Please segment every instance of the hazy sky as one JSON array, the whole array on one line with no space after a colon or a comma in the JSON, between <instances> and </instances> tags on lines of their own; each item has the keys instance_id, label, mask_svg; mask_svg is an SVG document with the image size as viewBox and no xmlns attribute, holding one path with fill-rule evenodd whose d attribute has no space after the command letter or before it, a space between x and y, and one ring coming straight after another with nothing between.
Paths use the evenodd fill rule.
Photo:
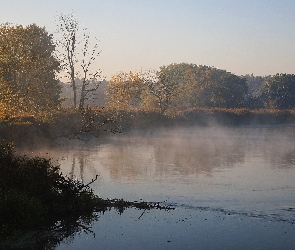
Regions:
<instances>
[{"instance_id":1,"label":"hazy sky","mask_svg":"<svg viewBox=\"0 0 295 250\"><path fill-rule=\"evenodd\" d=\"M68 14L73 11L83 27L87 27L91 33L91 37L98 37L101 54L97 61L97 68L102 69L107 78L119 71L130 71L144 69L157 69L163 65L182 62L214 66L237 74L272 75L278 73L295 73L295 0L289 0L78 0L0 0L0 23L8 22L25 25L35 23L41 27L45 26L50 33L54 33L56 29L55 19L59 13Z\"/></svg>"}]
</instances>

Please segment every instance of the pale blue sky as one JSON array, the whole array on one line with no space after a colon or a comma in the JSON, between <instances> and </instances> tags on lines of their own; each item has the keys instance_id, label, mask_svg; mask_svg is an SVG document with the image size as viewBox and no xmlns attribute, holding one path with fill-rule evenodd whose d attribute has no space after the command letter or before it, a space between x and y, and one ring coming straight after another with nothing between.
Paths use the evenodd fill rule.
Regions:
<instances>
[{"instance_id":1,"label":"pale blue sky","mask_svg":"<svg viewBox=\"0 0 295 250\"><path fill-rule=\"evenodd\" d=\"M157 69L163 65L182 62L200 64L221 68L236 74L272 75L278 73L295 73L295 0L289 0L58 0L0 0L0 23L8 22L26 25L31 23L35 23L40 26L45 26L50 33L55 33L55 20L58 13L69 14L73 11L83 26L88 28L91 32L91 36L99 38L99 49L103 50L97 61L97 68L102 69L107 78L118 71L130 71L144 69Z\"/></svg>"}]
</instances>

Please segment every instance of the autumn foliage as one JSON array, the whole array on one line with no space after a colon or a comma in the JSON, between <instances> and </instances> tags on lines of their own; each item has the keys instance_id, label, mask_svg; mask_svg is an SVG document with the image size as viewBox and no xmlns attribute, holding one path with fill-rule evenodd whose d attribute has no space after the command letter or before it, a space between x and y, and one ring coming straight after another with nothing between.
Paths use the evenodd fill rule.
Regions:
<instances>
[{"instance_id":1,"label":"autumn foliage","mask_svg":"<svg viewBox=\"0 0 295 250\"><path fill-rule=\"evenodd\" d=\"M37 116L46 111L47 114L57 108L60 103L59 97L61 89L55 74L59 71L59 61L54 55L55 47L52 35L49 35L45 28L41 28L34 24L26 26L18 25L14 26L7 23L0 26L0 109L0 117L10 116L15 116L28 115Z\"/></svg>"}]
</instances>

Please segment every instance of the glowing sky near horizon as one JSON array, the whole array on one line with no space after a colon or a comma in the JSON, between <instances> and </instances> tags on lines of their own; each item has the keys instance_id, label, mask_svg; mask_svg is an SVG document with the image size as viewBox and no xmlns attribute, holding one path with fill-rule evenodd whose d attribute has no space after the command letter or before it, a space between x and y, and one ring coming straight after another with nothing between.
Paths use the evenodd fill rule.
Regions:
<instances>
[{"instance_id":1,"label":"glowing sky near horizon","mask_svg":"<svg viewBox=\"0 0 295 250\"><path fill-rule=\"evenodd\" d=\"M100 69L107 78L119 71L131 71L143 69L157 69L163 65L184 62L212 66L229 71L235 74L273 75L277 73L295 73L295 0L289 0L82 0L46 0L0 0L0 23L11 22L9 23L26 25L34 23L41 27L45 26L48 32L55 33L56 29L55 19L59 13L68 14L73 11L83 27L87 27L93 37L97 37L99 41L99 48L102 52L95 66Z\"/></svg>"}]
</instances>

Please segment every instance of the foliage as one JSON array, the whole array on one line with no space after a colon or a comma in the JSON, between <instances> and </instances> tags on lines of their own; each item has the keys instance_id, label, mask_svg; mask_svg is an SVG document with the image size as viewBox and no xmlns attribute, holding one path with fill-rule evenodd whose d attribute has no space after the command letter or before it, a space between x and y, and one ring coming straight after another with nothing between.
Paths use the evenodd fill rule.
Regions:
<instances>
[{"instance_id":1,"label":"foliage","mask_svg":"<svg viewBox=\"0 0 295 250\"><path fill-rule=\"evenodd\" d=\"M14 26L10 24L6 23L0 26L0 88L5 89L6 93L1 92L0 100L0 104L3 108L2 111L4 115L12 116L18 114L26 113L34 116L43 111L49 111L55 109L60 103L59 97L60 91L60 87L56 78L56 74L59 70L59 63L53 54L55 47L52 40L52 36L43 28L38 27L35 23L25 27L18 25Z\"/></svg>"},{"instance_id":2,"label":"foliage","mask_svg":"<svg viewBox=\"0 0 295 250\"><path fill-rule=\"evenodd\" d=\"M247 87L245 79L239 77L229 72L211 67L205 66L194 67L194 70L192 71L194 78L190 77L193 90L192 92L194 101L197 106L202 107L214 107L233 108L242 107L247 93Z\"/></svg>"},{"instance_id":3,"label":"foliage","mask_svg":"<svg viewBox=\"0 0 295 250\"><path fill-rule=\"evenodd\" d=\"M112 76L111 80L107 84L107 89L106 94L108 97L108 102L109 100L108 106L112 108L119 109L127 109L141 106L141 101L144 87L142 81L142 79L139 73L135 73L131 72L127 73L123 72L120 72Z\"/></svg>"},{"instance_id":4,"label":"foliage","mask_svg":"<svg viewBox=\"0 0 295 250\"><path fill-rule=\"evenodd\" d=\"M148 97L149 95L146 96L144 104L150 108L158 107L161 114L164 114L171 105L173 97L177 96L180 88L180 84L183 78L179 74L177 65L173 64L166 66L162 66L158 72L148 71L143 74L144 83L147 88L148 94L155 98Z\"/></svg>"},{"instance_id":5,"label":"foliage","mask_svg":"<svg viewBox=\"0 0 295 250\"><path fill-rule=\"evenodd\" d=\"M261 95L264 82L265 81L271 78L271 76L255 76L252 74L247 74L242 76L244 79L245 77L248 87L248 95L255 98L255 97L259 97Z\"/></svg>"},{"instance_id":6,"label":"foliage","mask_svg":"<svg viewBox=\"0 0 295 250\"><path fill-rule=\"evenodd\" d=\"M271 76L257 76L246 74L247 75L243 75L242 78L245 78L247 83L248 89L248 93L245 104L246 107L252 109L259 109L264 108L264 104L262 92L263 90L263 86L265 81L271 79Z\"/></svg>"},{"instance_id":7,"label":"foliage","mask_svg":"<svg viewBox=\"0 0 295 250\"><path fill-rule=\"evenodd\" d=\"M295 75L293 74L276 74L276 75L269 79L265 81L263 88L263 96L265 103L266 107L276 109L287 109L294 108L295 106Z\"/></svg>"},{"instance_id":8,"label":"foliage","mask_svg":"<svg viewBox=\"0 0 295 250\"><path fill-rule=\"evenodd\" d=\"M108 85L108 96L110 100L110 106L119 109L126 109L136 107L140 107L146 109L158 109L161 114L174 115L178 112L191 108L200 107L212 107L235 108L244 107L247 94L247 87L246 80L229 72L211 67L192 64L181 63L179 64L172 64L160 67L159 71L147 71L139 74L131 72L127 73L122 72L117 75L113 76L112 80Z\"/></svg>"},{"instance_id":9,"label":"foliage","mask_svg":"<svg viewBox=\"0 0 295 250\"><path fill-rule=\"evenodd\" d=\"M32 230L51 222L53 218L61 218L64 216L87 213L93 211L93 205L97 198L92 192L89 186L68 178L59 173L59 167L52 164L50 159L46 159L38 157L32 158L25 156L15 156L13 152L13 145L9 143L0 145L0 164L1 169L0 182L0 224L2 227L0 230L0 238L7 236L16 230L24 231L25 230Z\"/></svg>"},{"instance_id":10,"label":"foliage","mask_svg":"<svg viewBox=\"0 0 295 250\"><path fill-rule=\"evenodd\" d=\"M10 116L17 116L20 112L20 111L17 99L18 95L13 92L13 89L11 85L2 79L4 78L2 76L0 79L0 117L6 119Z\"/></svg>"}]
</instances>

